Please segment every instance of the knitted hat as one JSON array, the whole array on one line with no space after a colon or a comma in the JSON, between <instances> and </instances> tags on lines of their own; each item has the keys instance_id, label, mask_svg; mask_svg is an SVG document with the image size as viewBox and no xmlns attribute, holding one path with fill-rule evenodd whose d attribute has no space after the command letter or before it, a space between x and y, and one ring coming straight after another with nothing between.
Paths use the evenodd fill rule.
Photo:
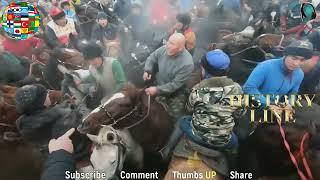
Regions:
<instances>
[{"instance_id":1,"label":"knitted hat","mask_svg":"<svg viewBox=\"0 0 320 180\"><path fill-rule=\"evenodd\" d=\"M190 25L191 21L191 18L189 14L187 13L180 13L182 14L177 14L176 17L177 21L181 23L185 26L186 26Z\"/></svg>"},{"instance_id":2,"label":"knitted hat","mask_svg":"<svg viewBox=\"0 0 320 180\"><path fill-rule=\"evenodd\" d=\"M39 84L35 84L33 85L27 85L22 87L17 90L15 98L17 111L20 113L24 114L25 113L31 113L43 107L47 96L47 91L45 87Z\"/></svg>"},{"instance_id":3,"label":"knitted hat","mask_svg":"<svg viewBox=\"0 0 320 180\"><path fill-rule=\"evenodd\" d=\"M93 42L88 42L84 43L81 47L81 50L83 54L83 56L86 61L91 60L97 57L102 57L103 51L101 47L97 44Z\"/></svg>"},{"instance_id":4,"label":"knitted hat","mask_svg":"<svg viewBox=\"0 0 320 180\"><path fill-rule=\"evenodd\" d=\"M55 7L54 7L52 8L51 8L49 13L52 19L55 21L64 17L65 17L65 14L63 10L59 8Z\"/></svg>"},{"instance_id":5,"label":"knitted hat","mask_svg":"<svg viewBox=\"0 0 320 180\"><path fill-rule=\"evenodd\" d=\"M284 53L287 57L288 55L293 56L301 56L305 58L306 59L310 59L312 57L313 53L313 45L308 41L294 40L291 44L284 49Z\"/></svg>"},{"instance_id":6,"label":"knitted hat","mask_svg":"<svg viewBox=\"0 0 320 180\"><path fill-rule=\"evenodd\" d=\"M201 64L204 69L210 74L214 74L215 71L220 71L222 70L227 71L229 70L230 62L230 57L221 50L217 49L209 52L206 55L205 54L201 60Z\"/></svg>"},{"instance_id":7,"label":"knitted hat","mask_svg":"<svg viewBox=\"0 0 320 180\"><path fill-rule=\"evenodd\" d=\"M107 14L103 12L99 12L97 16L97 20L102 19L107 19L108 21L108 15Z\"/></svg>"}]
</instances>

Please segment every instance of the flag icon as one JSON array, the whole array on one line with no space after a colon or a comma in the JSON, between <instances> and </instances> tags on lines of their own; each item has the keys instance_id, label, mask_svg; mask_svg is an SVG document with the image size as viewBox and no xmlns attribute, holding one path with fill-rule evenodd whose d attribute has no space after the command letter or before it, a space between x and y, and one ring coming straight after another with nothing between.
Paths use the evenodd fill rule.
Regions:
<instances>
[{"instance_id":1,"label":"flag icon","mask_svg":"<svg viewBox=\"0 0 320 180\"><path fill-rule=\"evenodd\" d=\"M39 22L40 21L36 20L34 25L35 27L39 27Z\"/></svg>"},{"instance_id":2,"label":"flag icon","mask_svg":"<svg viewBox=\"0 0 320 180\"><path fill-rule=\"evenodd\" d=\"M21 34L21 29L19 28L14 28L14 34L18 34L16 35Z\"/></svg>"},{"instance_id":3,"label":"flag icon","mask_svg":"<svg viewBox=\"0 0 320 180\"><path fill-rule=\"evenodd\" d=\"M21 26L21 22L14 22L14 26L16 27L20 27Z\"/></svg>"},{"instance_id":4,"label":"flag icon","mask_svg":"<svg viewBox=\"0 0 320 180\"><path fill-rule=\"evenodd\" d=\"M21 28L21 33L24 34L28 34L28 28Z\"/></svg>"},{"instance_id":5,"label":"flag icon","mask_svg":"<svg viewBox=\"0 0 320 180\"><path fill-rule=\"evenodd\" d=\"M21 27L24 28L28 28L28 23L30 22L26 21L21 21Z\"/></svg>"},{"instance_id":6,"label":"flag icon","mask_svg":"<svg viewBox=\"0 0 320 180\"><path fill-rule=\"evenodd\" d=\"M11 20L16 16L12 14L7 14L7 20Z\"/></svg>"},{"instance_id":7,"label":"flag icon","mask_svg":"<svg viewBox=\"0 0 320 180\"><path fill-rule=\"evenodd\" d=\"M29 21L29 18L20 18L21 21Z\"/></svg>"},{"instance_id":8,"label":"flag icon","mask_svg":"<svg viewBox=\"0 0 320 180\"><path fill-rule=\"evenodd\" d=\"M29 12L28 7L21 7L21 13L26 14L28 14L28 10Z\"/></svg>"}]
</instances>

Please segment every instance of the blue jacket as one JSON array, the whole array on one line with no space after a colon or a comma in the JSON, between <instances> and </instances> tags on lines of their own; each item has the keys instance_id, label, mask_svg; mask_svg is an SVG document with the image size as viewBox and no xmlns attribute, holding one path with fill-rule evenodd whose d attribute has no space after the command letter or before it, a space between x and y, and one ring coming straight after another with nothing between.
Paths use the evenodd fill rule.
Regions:
<instances>
[{"instance_id":1,"label":"blue jacket","mask_svg":"<svg viewBox=\"0 0 320 180\"><path fill-rule=\"evenodd\" d=\"M301 68L295 70L291 73L287 73L284 63L284 59L282 58L280 59L273 59L265 61L259 64L253 71L244 85L243 90L245 94L263 95L268 94L272 95L276 95L293 94L298 93L300 85L304 77L304 74ZM266 105L266 100L265 96L261 96L260 101L263 107ZM274 100L271 95L271 102L275 101Z\"/></svg>"}]
</instances>

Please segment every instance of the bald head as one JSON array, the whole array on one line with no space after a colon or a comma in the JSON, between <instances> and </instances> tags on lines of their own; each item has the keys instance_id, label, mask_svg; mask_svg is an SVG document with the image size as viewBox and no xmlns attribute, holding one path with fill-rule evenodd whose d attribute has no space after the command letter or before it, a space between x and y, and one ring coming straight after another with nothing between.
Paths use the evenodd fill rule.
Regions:
<instances>
[{"instance_id":1,"label":"bald head","mask_svg":"<svg viewBox=\"0 0 320 180\"><path fill-rule=\"evenodd\" d=\"M173 56L177 54L185 49L185 46L186 40L183 34L179 33L174 33L176 34L171 35L168 41L167 48L167 52L169 56Z\"/></svg>"}]
</instances>

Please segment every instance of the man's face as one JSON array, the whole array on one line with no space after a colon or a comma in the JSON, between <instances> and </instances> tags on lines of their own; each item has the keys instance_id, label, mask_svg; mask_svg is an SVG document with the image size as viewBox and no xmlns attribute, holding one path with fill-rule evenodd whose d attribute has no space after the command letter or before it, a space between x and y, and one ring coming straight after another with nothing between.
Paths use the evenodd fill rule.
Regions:
<instances>
[{"instance_id":1,"label":"man's face","mask_svg":"<svg viewBox=\"0 0 320 180\"><path fill-rule=\"evenodd\" d=\"M180 44L178 43L171 38L170 38L167 43L167 53L169 56L173 56L177 54L181 49L182 48L178 45Z\"/></svg>"},{"instance_id":2,"label":"man's face","mask_svg":"<svg viewBox=\"0 0 320 180\"><path fill-rule=\"evenodd\" d=\"M69 5L65 5L63 9L68 11L69 9L70 11L70 6Z\"/></svg>"},{"instance_id":3,"label":"man's face","mask_svg":"<svg viewBox=\"0 0 320 180\"><path fill-rule=\"evenodd\" d=\"M285 60L285 65L288 70L292 71L296 69L301 67L305 59L304 57L300 56L287 56Z\"/></svg>"},{"instance_id":4,"label":"man's face","mask_svg":"<svg viewBox=\"0 0 320 180\"><path fill-rule=\"evenodd\" d=\"M67 23L67 21L65 17L63 17L59 19L54 21L57 25L61 26L65 26Z\"/></svg>"},{"instance_id":5,"label":"man's face","mask_svg":"<svg viewBox=\"0 0 320 180\"><path fill-rule=\"evenodd\" d=\"M98 22L98 24L102 26L102 27L106 27L108 24L108 20L106 19L99 19Z\"/></svg>"},{"instance_id":6,"label":"man's face","mask_svg":"<svg viewBox=\"0 0 320 180\"><path fill-rule=\"evenodd\" d=\"M90 59L89 61L90 65L94 67L94 68L98 68L102 65L103 61L102 61L101 57L97 57L93 59Z\"/></svg>"},{"instance_id":7,"label":"man's face","mask_svg":"<svg viewBox=\"0 0 320 180\"><path fill-rule=\"evenodd\" d=\"M174 24L174 29L178 30L182 30L183 26L184 25L180 22L176 22L175 26Z\"/></svg>"}]
</instances>

